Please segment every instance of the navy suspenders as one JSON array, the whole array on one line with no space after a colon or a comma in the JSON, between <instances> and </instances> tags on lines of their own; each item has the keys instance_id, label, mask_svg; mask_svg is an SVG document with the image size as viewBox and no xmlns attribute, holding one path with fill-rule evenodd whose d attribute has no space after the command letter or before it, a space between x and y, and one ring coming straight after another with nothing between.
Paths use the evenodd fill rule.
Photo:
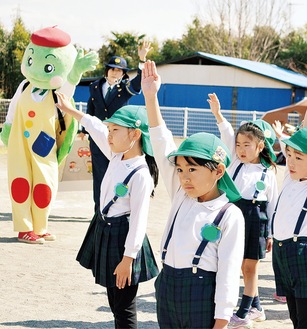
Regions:
<instances>
[{"instance_id":1,"label":"navy suspenders","mask_svg":"<svg viewBox=\"0 0 307 329\"><path fill-rule=\"evenodd\" d=\"M293 241L296 242L305 217L307 210L307 197L303 206L296 224L293 234ZM282 192L281 192L279 196L275 207L274 212L272 216L272 225L271 230L273 236L273 231L274 221L276 213L280 199Z\"/></svg>"},{"instance_id":2,"label":"navy suspenders","mask_svg":"<svg viewBox=\"0 0 307 329\"><path fill-rule=\"evenodd\" d=\"M233 180L234 181L243 165L242 161L237 167L232 178ZM259 192L259 191L256 187L252 202L255 203L257 199ZM260 181L263 182L264 182L265 177L267 172L267 168L264 168L262 172L262 175Z\"/></svg>"},{"instance_id":3,"label":"navy suspenders","mask_svg":"<svg viewBox=\"0 0 307 329\"><path fill-rule=\"evenodd\" d=\"M137 167L129 173L129 174L125 179L122 184L125 186L127 186L128 183L131 178L138 170L142 168L146 168L148 166L144 164ZM104 217L108 212L110 207L115 203L119 196L115 194L115 195L111 201L103 208L102 213L102 217Z\"/></svg>"},{"instance_id":4,"label":"navy suspenders","mask_svg":"<svg viewBox=\"0 0 307 329\"><path fill-rule=\"evenodd\" d=\"M195 274L197 273L197 266L200 260L200 258L203 252L209 241L210 240L204 239L203 239L198 248L194 256L192 263L192 273ZM166 240L164 246L162 254L162 263L164 263L167 251L167 248L169 244L170 240L172 236L174 226L180 207L179 207L175 215L170 229ZM216 226L218 226L226 211L232 204L233 203L226 203L222 208L217 215L212 224Z\"/></svg>"},{"instance_id":5,"label":"navy suspenders","mask_svg":"<svg viewBox=\"0 0 307 329\"><path fill-rule=\"evenodd\" d=\"M240 170L243 165L242 161L237 167L232 178L233 181L235 181L235 179L237 176Z\"/></svg>"}]
</instances>

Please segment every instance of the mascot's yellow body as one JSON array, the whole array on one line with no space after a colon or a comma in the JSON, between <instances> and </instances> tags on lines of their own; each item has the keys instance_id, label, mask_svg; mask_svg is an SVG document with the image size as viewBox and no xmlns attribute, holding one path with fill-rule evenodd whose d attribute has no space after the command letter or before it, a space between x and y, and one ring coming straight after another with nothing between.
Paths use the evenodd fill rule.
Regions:
<instances>
[{"instance_id":1,"label":"mascot's yellow body","mask_svg":"<svg viewBox=\"0 0 307 329\"><path fill-rule=\"evenodd\" d=\"M84 56L82 49L79 53L70 42L69 35L55 27L40 30L32 34L31 41L26 50L23 58L21 70L26 79L21 83L12 99L6 120L1 135L2 140L8 147L8 173L9 187L12 204L12 212L14 227L14 231L19 232L18 239L23 242L34 243L42 243L46 240L54 240L55 236L48 232L48 218L50 213L52 202L55 198L58 186L58 166L67 155L72 145L77 129L77 121L68 115L62 116L61 112L55 106L54 90L59 90L71 98L73 95L75 86L85 71L93 70L98 62L97 54L92 52Z\"/></svg>"}]
</instances>

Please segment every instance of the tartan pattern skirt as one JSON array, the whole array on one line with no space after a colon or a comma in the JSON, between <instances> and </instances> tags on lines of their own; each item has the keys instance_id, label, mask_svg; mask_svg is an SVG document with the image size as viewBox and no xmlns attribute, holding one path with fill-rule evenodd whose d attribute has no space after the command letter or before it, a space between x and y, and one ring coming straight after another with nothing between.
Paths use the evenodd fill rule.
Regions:
<instances>
[{"instance_id":1,"label":"tartan pattern skirt","mask_svg":"<svg viewBox=\"0 0 307 329\"><path fill-rule=\"evenodd\" d=\"M290 239L279 241L275 239L273 241L273 268L275 276L276 290L277 295L282 296L293 296L296 298L307 298L307 237L299 237L295 243L292 238Z\"/></svg>"},{"instance_id":2,"label":"tartan pattern skirt","mask_svg":"<svg viewBox=\"0 0 307 329\"><path fill-rule=\"evenodd\" d=\"M234 203L241 209L245 220L245 238L244 259L252 259L257 260L262 259L266 257L266 242L268 235L268 219L266 210L267 208L267 201L257 201L254 203L250 200L241 199Z\"/></svg>"},{"instance_id":3,"label":"tartan pattern skirt","mask_svg":"<svg viewBox=\"0 0 307 329\"><path fill-rule=\"evenodd\" d=\"M157 306L157 316L160 329L181 328L202 328L200 329L212 328L215 322L214 318L215 306L214 300L216 283L216 273L202 270L198 268L196 274L192 274L192 268L176 269L164 264L163 268L157 278L155 283Z\"/></svg>"},{"instance_id":4,"label":"tartan pattern skirt","mask_svg":"<svg viewBox=\"0 0 307 329\"><path fill-rule=\"evenodd\" d=\"M91 222L80 249L77 255L77 260L84 268L91 269L96 283L109 288L116 286L116 276L113 274L115 269L122 259L124 252L124 246L129 228L128 216L112 217L107 217L103 218L100 212L96 212ZM132 265L132 271L131 284L135 285L141 282L147 281L157 276L159 272L152 249L149 242L147 235L145 236L142 247Z\"/></svg>"}]
</instances>

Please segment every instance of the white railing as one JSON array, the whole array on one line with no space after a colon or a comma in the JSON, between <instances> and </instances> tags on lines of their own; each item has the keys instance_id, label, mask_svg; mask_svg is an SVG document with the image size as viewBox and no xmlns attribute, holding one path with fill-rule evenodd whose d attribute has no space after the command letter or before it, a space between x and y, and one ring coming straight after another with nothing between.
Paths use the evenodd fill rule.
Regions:
<instances>
[{"instance_id":1,"label":"white railing","mask_svg":"<svg viewBox=\"0 0 307 329\"><path fill-rule=\"evenodd\" d=\"M220 136L215 119L210 109L206 109L165 107L161 107L161 111L164 119L168 127L172 132L174 136L184 138L196 132L208 132ZM263 116L264 112L254 111L244 111L222 110L222 112L226 119L231 123L235 130L237 129L242 121L246 121L258 119ZM0 129L5 120L6 115L10 100L0 100ZM289 123L295 126L299 125L299 115L292 113L288 115ZM76 108L85 113L87 109L87 102L76 102Z\"/></svg>"}]
</instances>

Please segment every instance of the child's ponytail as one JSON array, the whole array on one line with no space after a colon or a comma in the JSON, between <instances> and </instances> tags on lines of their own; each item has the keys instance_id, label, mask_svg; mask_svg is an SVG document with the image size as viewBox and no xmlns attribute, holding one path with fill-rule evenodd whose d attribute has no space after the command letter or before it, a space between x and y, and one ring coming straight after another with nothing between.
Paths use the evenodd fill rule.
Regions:
<instances>
[{"instance_id":1,"label":"child's ponytail","mask_svg":"<svg viewBox=\"0 0 307 329\"><path fill-rule=\"evenodd\" d=\"M159 175L159 171L155 160L154 157L151 156L145 153L145 159L149 168L150 173L153 179L154 184L154 189L156 186L157 186L158 182ZM153 188L152 194L151 192L151 197L154 197L154 190Z\"/></svg>"}]
</instances>

